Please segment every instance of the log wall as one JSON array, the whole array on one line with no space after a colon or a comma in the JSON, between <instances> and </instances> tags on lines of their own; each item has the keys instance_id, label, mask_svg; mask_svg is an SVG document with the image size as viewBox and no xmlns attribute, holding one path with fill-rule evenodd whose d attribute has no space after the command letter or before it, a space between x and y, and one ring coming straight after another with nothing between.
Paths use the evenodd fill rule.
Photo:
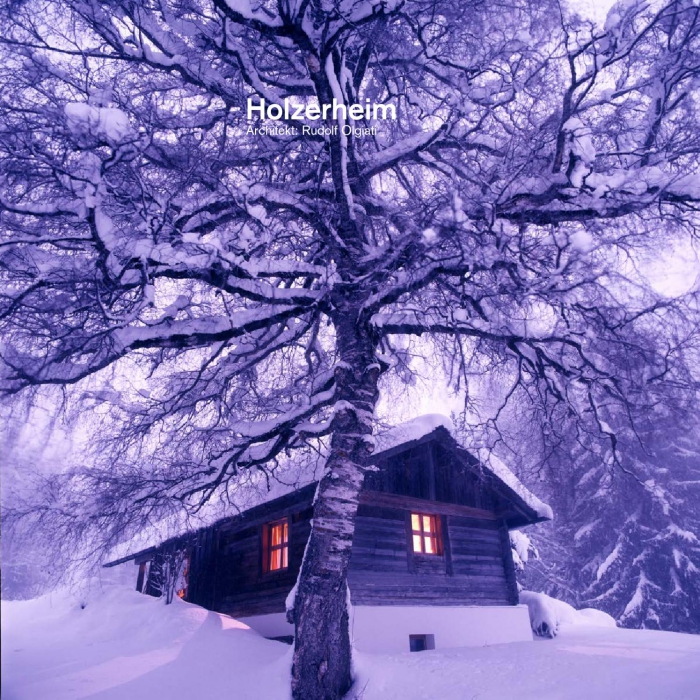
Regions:
<instances>
[{"instance_id":1,"label":"log wall","mask_svg":"<svg viewBox=\"0 0 700 700\"><path fill-rule=\"evenodd\" d=\"M388 507L385 493L378 499L369 491L359 507L348 577L353 604L360 605L503 605L518 603L509 582L507 562L512 563L510 545L505 549L501 524L491 512L480 518L467 509L465 514L459 514L459 508L444 508L442 503L434 501L418 503L412 498L394 497L394 507ZM410 533L410 512L433 513L441 516L443 554L438 556L412 553Z\"/></svg>"},{"instance_id":2,"label":"log wall","mask_svg":"<svg viewBox=\"0 0 700 700\"><path fill-rule=\"evenodd\" d=\"M377 472L369 472L361 495L348 576L352 602L357 605L505 605L519 602L507 527L502 518L504 502L479 475L461 463L437 441L417 445L385 459ZM287 595L295 583L309 534L315 483L201 531L187 540L191 561L187 600L236 617L283 612ZM263 573L263 525L285 517L289 518L289 568L278 572ZM410 512L437 515L442 535L441 555L414 554L412 550Z\"/></svg>"}]
</instances>

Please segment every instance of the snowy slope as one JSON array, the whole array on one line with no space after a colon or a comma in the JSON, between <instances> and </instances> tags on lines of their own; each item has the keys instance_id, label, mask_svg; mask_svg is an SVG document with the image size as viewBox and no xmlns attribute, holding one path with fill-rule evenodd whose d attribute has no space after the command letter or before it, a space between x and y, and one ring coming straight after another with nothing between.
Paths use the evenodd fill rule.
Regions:
<instances>
[{"instance_id":1,"label":"snowy slope","mask_svg":"<svg viewBox=\"0 0 700 700\"><path fill-rule=\"evenodd\" d=\"M124 585L109 584L85 597L59 593L32 601L2 602L2 696L4 700L193 700L287 700L291 647L263 639L237 621L176 600L172 606L131 591ZM358 683L350 698L362 692L362 700L404 700L438 698L445 700L590 700L664 700L696 700L700 695L700 637L672 633L563 625L556 639L459 650L436 650L418 654L378 655L357 654Z\"/></svg>"},{"instance_id":2,"label":"snowy slope","mask_svg":"<svg viewBox=\"0 0 700 700\"><path fill-rule=\"evenodd\" d=\"M171 606L122 586L108 585L98 594L89 595L85 609L80 608L81 597L60 593L29 601L2 602L2 700L161 700L255 700L287 698L289 684L290 646L267 640L237 621L176 599Z\"/></svg>"}]
</instances>

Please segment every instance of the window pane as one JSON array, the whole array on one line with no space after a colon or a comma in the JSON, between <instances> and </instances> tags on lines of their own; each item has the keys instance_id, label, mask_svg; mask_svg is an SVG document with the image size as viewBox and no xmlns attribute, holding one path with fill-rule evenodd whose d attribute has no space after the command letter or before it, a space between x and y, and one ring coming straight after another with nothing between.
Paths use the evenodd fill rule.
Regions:
<instances>
[{"instance_id":1,"label":"window pane","mask_svg":"<svg viewBox=\"0 0 700 700\"><path fill-rule=\"evenodd\" d=\"M282 550L276 549L271 552L271 556L270 569L271 571L277 570L281 568L281 556Z\"/></svg>"},{"instance_id":2,"label":"window pane","mask_svg":"<svg viewBox=\"0 0 700 700\"><path fill-rule=\"evenodd\" d=\"M289 542L289 523L287 519L280 521L266 525L267 534L266 536L267 558L265 570L271 572L288 568L289 564L289 554L288 550Z\"/></svg>"},{"instance_id":3,"label":"window pane","mask_svg":"<svg viewBox=\"0 0 700 700\"><path fill-rule=\"evenodd\" d=\"M418 552L418 553L422 552L422 546L421 548L422 539L420 535L413 535L413 548L414 552Z\"/></svg>"},{"instance_id":4,"label":"window pane","mask_svg":"<svg viewBox=\"0 0 700 700\"><path fill-rule=\"evenodd\" d=\"M434 541L432 537L426 536L425 539L425 552L431 554L437 553L435 551L434 545Z\"/></svg>"},{"instance_id":5,"label":"window pane","mask_svg":"<svg viewBox=\"0 0 700 700\"><path fill-rule=\"evenodd\" d=\"M411 516L412 530L419 532L420 532L420 516L417 514L412 514Z\"/></svg>"},{"instance_id":6,"label":"window pane","mask_svg":"<svg viewBox=\"0 0 700 700\"><path fill-rule=\"evenodd\" d=\"M423 526L424 532L428 533L433 532L432 525L432 520L433 520L432 516L428 516L426 515L424 516L423 517Z\"/></svg>"}]
</instances>

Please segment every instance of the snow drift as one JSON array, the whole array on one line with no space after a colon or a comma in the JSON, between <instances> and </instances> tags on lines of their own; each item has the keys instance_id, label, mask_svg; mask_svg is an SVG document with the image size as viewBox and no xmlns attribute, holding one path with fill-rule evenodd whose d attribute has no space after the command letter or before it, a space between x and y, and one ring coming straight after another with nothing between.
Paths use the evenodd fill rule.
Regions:
<instances>
[{"instance_id":1,"label":"snow drift","mask_svg":"<svg viewBox=\"0 0 700 700\"><path fill-rule=\"evenodd\" d=\"M592 608L578 610L574 609L571 605L542 593L527 591L520 591L520 602L528 606L532 630L536 635L553 638L557 635L561 626L566 625L608 627L616 627L616 620L606 613Z\"/></svg>"},{"instance_id":2,"label":"snow drift","mask_svg":"<svg viewBox=\"0 0 700 700\"><path fill-rule=\"evenodd\" d=\"M2 602L2 697L12 700L157 700L164 698L171 700L263 700L289 697L290 646L265 639L239 621L184 602L177 598L167 607L162 600L140 594L123 585L103 581L85 591L59 591L31 601Z\"/></svg>"},{"instance_id":3,"label":"snow drift","mask_svg":"<svg viewBox=\"0 0 700 700\"><path fill-rule=\"evenodd\" d=\"M7 700L215 700L288 700L291 647L265 639L238 621L177 600L170 606L111 580L84 592L59 592L32 601L2 601L2 697ZM700 685L700 636L595 626L584 622L601 616L574 610L541 594L527 593L523 597L537 602L544 619L557 618L560 634L546 643L523 642L464 649L438 649L421 653L379 654L355 653L356 684L346 700L421 700L425 698L497 700L511 700L517 692L518 700L619 700L623 698L693 700ZM132 575L133 566L122 565L104 575Z\"/></svg>"}]
</instances>

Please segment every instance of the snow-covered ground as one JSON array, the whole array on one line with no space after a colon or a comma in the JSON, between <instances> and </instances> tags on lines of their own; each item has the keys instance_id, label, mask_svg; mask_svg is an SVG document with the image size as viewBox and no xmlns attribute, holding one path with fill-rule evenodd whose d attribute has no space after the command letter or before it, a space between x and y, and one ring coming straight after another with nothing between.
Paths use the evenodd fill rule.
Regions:
<instances>
[{"instance_id":1,"label":"snow-covered ground","mask_svg":"<svg viewBox=\"0 0 700 700\"><path fill-rule=\"evenodd\" d=\"M287 700L291 647L263 639L239 622L180 601L170 606L112 583L87 595L56 594L31 601L2 602L2 700L192 700ZM440 698L444 700L615 700L697 700L700 696L700 636L562 624L555 639L484 647L385 655L356 655L357 684L350 696L370 700L403 700Z\"/></svg>"},{"instance_id":2,"label":"snow-covered ground","mask_svg":"<svg viewBox=\"0 0 700 700\"><path fill-rule=\"evenodd\" d=\"M385 657L361 655L357 661L359 686L367 685L362 700L393 700L439 698L453 700L608 700L698 700L700 696L700 637L673 633L592 627L563 627L558 638L457 650L434 651Z\"/></svg>"},{"instance_id":3,"label":"snow-covered ground","mask_svg":"<svg viewBox=\"0 0 700 700\"><path fill-rule=\"evenodd\" d=\"M172 606L123 587L108 586L99 594L91 593L84 609L80 607L80 598L58 594L30 601L2 602L2 700L161 700L274 700L288 697L290 654L291 647L262 637L237 621L176 599Z\"/></svg>"}]
</instances>

